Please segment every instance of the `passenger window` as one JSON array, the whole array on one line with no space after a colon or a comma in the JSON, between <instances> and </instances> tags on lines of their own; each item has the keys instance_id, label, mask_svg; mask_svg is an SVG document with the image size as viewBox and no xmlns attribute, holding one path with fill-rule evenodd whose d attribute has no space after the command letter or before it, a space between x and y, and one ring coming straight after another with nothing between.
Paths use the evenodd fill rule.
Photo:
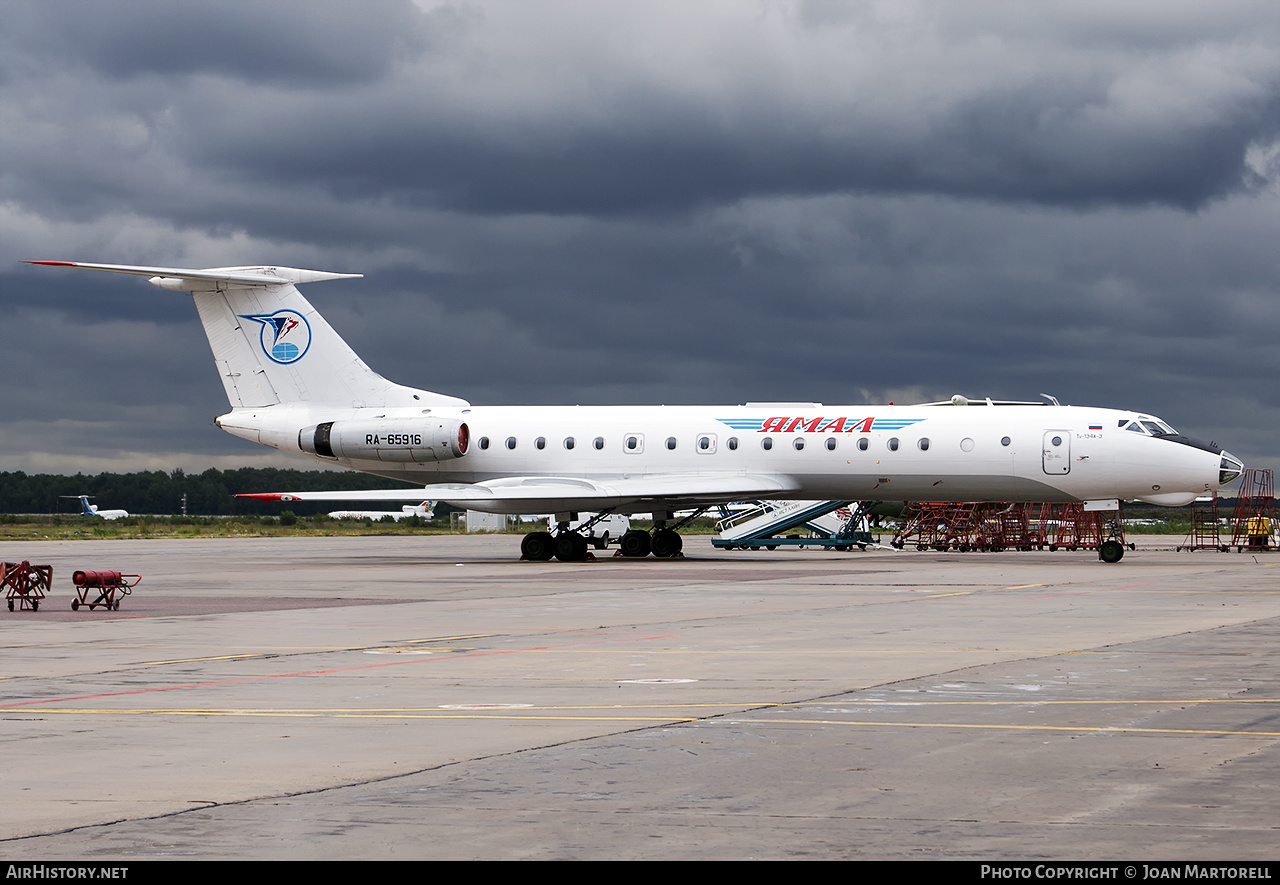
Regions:
<instances>
[{"instance_id":1,"label":"passenger window","mask_svg":"<svg viewBox=\"0 0 1280 885\"><path fill-rule=\"evenodd\" d=\"M829 437L826 441L825 445L828 450L833 451L837 448L837 440L833 437Z\"/></svg>"},{"instance_id":2,"label":"passenger window","mask_svg":"<svg viewBox=\"0 0 1280 885\"><path fill-rule=\"evenodd\" d=\"M727 446L730 450L735 451L738 447L738 440L735 436L727 439Z\"/></svg>"},{"instance_id":3,"label":"passenger window","mask_svg":"<svg viewBox=\"0 0 1280 885\"><path fill-rule=\"evenodd\" d=\"M509 437L506 441L506 447L510 450L514 450L517 445L517 441L515 437Z\"/></svg>"},{"instance_id":4,"label":"passenger window","mask_svg":"<svg viewBox=\"0 0 1280 885\"><path fill-rule=\"evenodd\" d=\"M921 438L918 442L918 446L921 451L927 451L930 446L930 440L927 438Z\"/></svg>"},{"instance_id":5,"label":"passenger window","mask_svg":"<svg viewBox=\"0 0 1280 885\"><path fill-rule=\"evenodd\" d=\"M605 442L603 437L596 437L593 441L593 445L595 449L600 450L604 449Z\"/></svg>"},{"instance_id":6,"label":"passenger window","mask_svg":"<svg viewBox=\"0 0 1280 885\"><path fill-rule=\"evenodd\" d=\"M1001 445L1006 447L1011 444L1011 440L1009 436L1004 436L1001 440Z\"/></svg>"},{"instance_id":7,"label":"passenger window","mask_svg":"<svg viewBox=\"0 0 1280 885\"><path fill-rule=\"evenodd\" d=\"M490 440L486 435L485 437L481 437L478 441L479 448L482 450L486 450L489 448Z\"/></svg>"},{"instance_id":8,"label":"passenger window","mask_svg":"<svg viewBox=\"0 0 1280 885\"><path fill-rule=\"evenodd\" d=\"M887 443L888 449L891 451L897 451L899 447L899 440L896 438L890 438Z\"/></svg>"},{"instance_id":9,"label":"passenger window","mask_svg":"<svg viewBox=\"0 0 1280 885\"><path fill-rule=\"evenodd\" d=\"M669 450L675 450L677 445L677 441L675 437L668 437L665 442L666 448Z\"/></svg>"},{"instance_id":10,"label":"passenger window","mask_svg":"<svg viewBox=\"0 0 1280 885\"><path fill-rule=\"evenodd\" d=\"M862 451L866 451L869 447L869 441L867 437L862 437L858 439L857 445L858 449Z\"/></svg>"},{"instance_id":11,"label":"passenger window","mask_svg":"<svg viewBox=\"0 0 1280 885\"><path fill-rule=\"evenodd\" d=\"M546 439L543 437L538 437L535 441L535 447L539 450L545 449L546 443Z\"/></svg>"},{"instance_id":12,"label":"passenger window","mask_svg":"<svg viewBox=\"0 0 1280 885\"><path fill-rule=\"evenodd\" d=\"M793 441L793 447L798 451L803 450L805 445L805 441L803 437L796 437Z\"/></svg>"},{"instance_id":13,"label":"passenger window","mask_svg":"<svg viewBox=\"0 0 1280 885\"><path fill-rule=\"evenodd\" d=\"M761 441L761 448L767 451L771 450L773 445L771 437L764 437Z\"/></svg>"},{"instance_id":14,"label":"passenger window","mask_svg":"<svg viewBox=\"0 0 1280 885\"><path fill-rule=\"evenodd\" d=\"M563 444L566 450L572 450L575 445L575 441L573 437L566 437Z\"/></svg>"}]
</instances>

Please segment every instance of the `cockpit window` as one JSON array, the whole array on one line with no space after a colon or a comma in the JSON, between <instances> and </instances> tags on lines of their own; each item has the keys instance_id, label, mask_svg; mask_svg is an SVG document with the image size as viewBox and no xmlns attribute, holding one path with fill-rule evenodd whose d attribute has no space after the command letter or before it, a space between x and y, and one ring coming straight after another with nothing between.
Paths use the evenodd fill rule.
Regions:
<instances>
[{"instance_id":1,"label":"cockpit window","mask_svg":"<svg viewBox=\"0 0 1280 885\"><path fill-rule=\"evenodd\" d=\"M1132 419L1123 419L1121 425L1126 429L1159 437L1168 435L1177 436L1177 431L1165 422L1153 416L1138 414Z\"/></svg>"}]
</instances>

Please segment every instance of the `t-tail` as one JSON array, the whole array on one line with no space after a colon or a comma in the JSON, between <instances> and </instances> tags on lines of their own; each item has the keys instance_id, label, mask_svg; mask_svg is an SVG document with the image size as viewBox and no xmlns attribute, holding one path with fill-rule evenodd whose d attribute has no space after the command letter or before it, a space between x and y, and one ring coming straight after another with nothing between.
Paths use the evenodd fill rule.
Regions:
<instances>
[{"instance_id":1,"label":"t-tail","mask_svg":"<svg viewBox=\"0 0 1280 885\"><path fill-rule=\"evenodd\" d=\"M363 276L272 266L251 266L197 269L113 265L55 261L34 261L30 264L70 267L149 277L151 283L162 288L191 293L212 351L218 372L233 412L293 404L321 404L338 408L438 406L467 406L465 400L394 384L371 370L300 293L294 284Z\"/></svg>"}]
</instances>

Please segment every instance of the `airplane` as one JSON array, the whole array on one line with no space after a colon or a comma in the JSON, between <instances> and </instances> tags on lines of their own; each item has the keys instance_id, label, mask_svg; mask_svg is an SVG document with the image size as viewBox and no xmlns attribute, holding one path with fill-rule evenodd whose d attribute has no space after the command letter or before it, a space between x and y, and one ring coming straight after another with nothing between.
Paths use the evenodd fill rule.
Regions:
<instances>
[{"instance_id":1,"label":"airplane","mask_svg":"<svg viewBox=\"0 0 1280 885\"><path fill-rule=\"evenodd\" d=\"M83 495L75 496L66 495L58 497L78 499L82 505L81 516L93 516L111 520L130 516L127 511L122 509L106 510L100 510L98 506L88 503L91 496Z\"/></svg>"},{"instance_id":2,"label":"airplane","mask_svg":"<svg viewBox=\"0 0 1280 885\"><path fill-rule=\"evenodd\" d=\"M632 529L620 539L623 556L673 558L683 549L676 514L740 500L809 499L849 501L1082 502L1091 509L1115 509L1122 499L1177 506L1222 487L1242 474L1244 464L1217 445L1183 435L1152 415L1122 410L1037 403L970 400L958 394L947 402L902 406L772 402L719 406L473 406L462 398L392 383L370 369L300 293L296 285L363 276L275 266L244 266L195 269L32 260L33 264L144 276L160 288L191 293L232 410L214 419L217 426L233 435L324 463L420 484L418 488L374 491L257 493L247 496L270 501L363 501L419 503L425 498L497 514L556 514L558 531L532 531L521 540L522 559L576 561L588 558L586 538L568 527L577 510L609 515L653 512L653 532ZM1113 540L1098 550L1104 561L1119 561L1124 548Z\"/></svg>"}]
</instances>

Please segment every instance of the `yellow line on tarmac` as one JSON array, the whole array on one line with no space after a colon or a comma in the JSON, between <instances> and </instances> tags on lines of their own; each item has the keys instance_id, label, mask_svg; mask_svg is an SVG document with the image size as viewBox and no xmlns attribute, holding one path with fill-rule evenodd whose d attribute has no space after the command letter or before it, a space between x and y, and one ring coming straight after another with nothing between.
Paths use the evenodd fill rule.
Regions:
<instances>
[{"instance_id":1,"label":"yellow line on tarmac","mask_svg":"<svg viewBox=\"0 0 1280 885\"><path fill-rule=\"evenodd\" d=\"M1023 731L1047 731L1081 733L1122 733L1276 737L1280 737L1280 732L1230 730L1141 728L1121 726L1061 726L959 723L920 723L902 722L787 719L753 719L748 724L758 726L767 724L822 725L869 727L1008 730Z\"/></svg>"},{"instance_id":2,"label":"yellow line on tarmac","mask_svg":"<svg viewBox=\"0 0 1280 885\"><path fill-rule=\"evenodd\" d=\"M1171 705L1280 703L1280 698L1269 697L1265 698L1144 699L1127 699L1051 700L1039 700L1029 695L1023 700L926 700L922 701L874 700L818 701L781 704L776 706L852 706L917 707L950 705L959 706L1017 706L1036 705L1041 706L1064 705L1124 705L1155 704Z\"/></svg>"},{"instance_id":3,"label":"yellow line on tarmac","mask_svg":"<svg viewBox=\"0 0 1280 885\"><path fill-rule=\"evenodd\" d=\"M208 662L223 660L234 660L258 658L269 656L278 656L277 652L258 652L241 654L190 658L140 662L127 666L154 666L183 663Z\"/></svg>"},{"instance_id":4,"label":"yellow line on tarmac","mask_svg":"<svg viewBox=\"0 0 1280 885\"><path fill-rule=\"evenodd\" d=\"M405 640L397 644L407 645L418 643L453 641L468 639L489 638L499 634L467 634L454 636L426 638L422 639Z\"/></svg>"}]
</instances>

